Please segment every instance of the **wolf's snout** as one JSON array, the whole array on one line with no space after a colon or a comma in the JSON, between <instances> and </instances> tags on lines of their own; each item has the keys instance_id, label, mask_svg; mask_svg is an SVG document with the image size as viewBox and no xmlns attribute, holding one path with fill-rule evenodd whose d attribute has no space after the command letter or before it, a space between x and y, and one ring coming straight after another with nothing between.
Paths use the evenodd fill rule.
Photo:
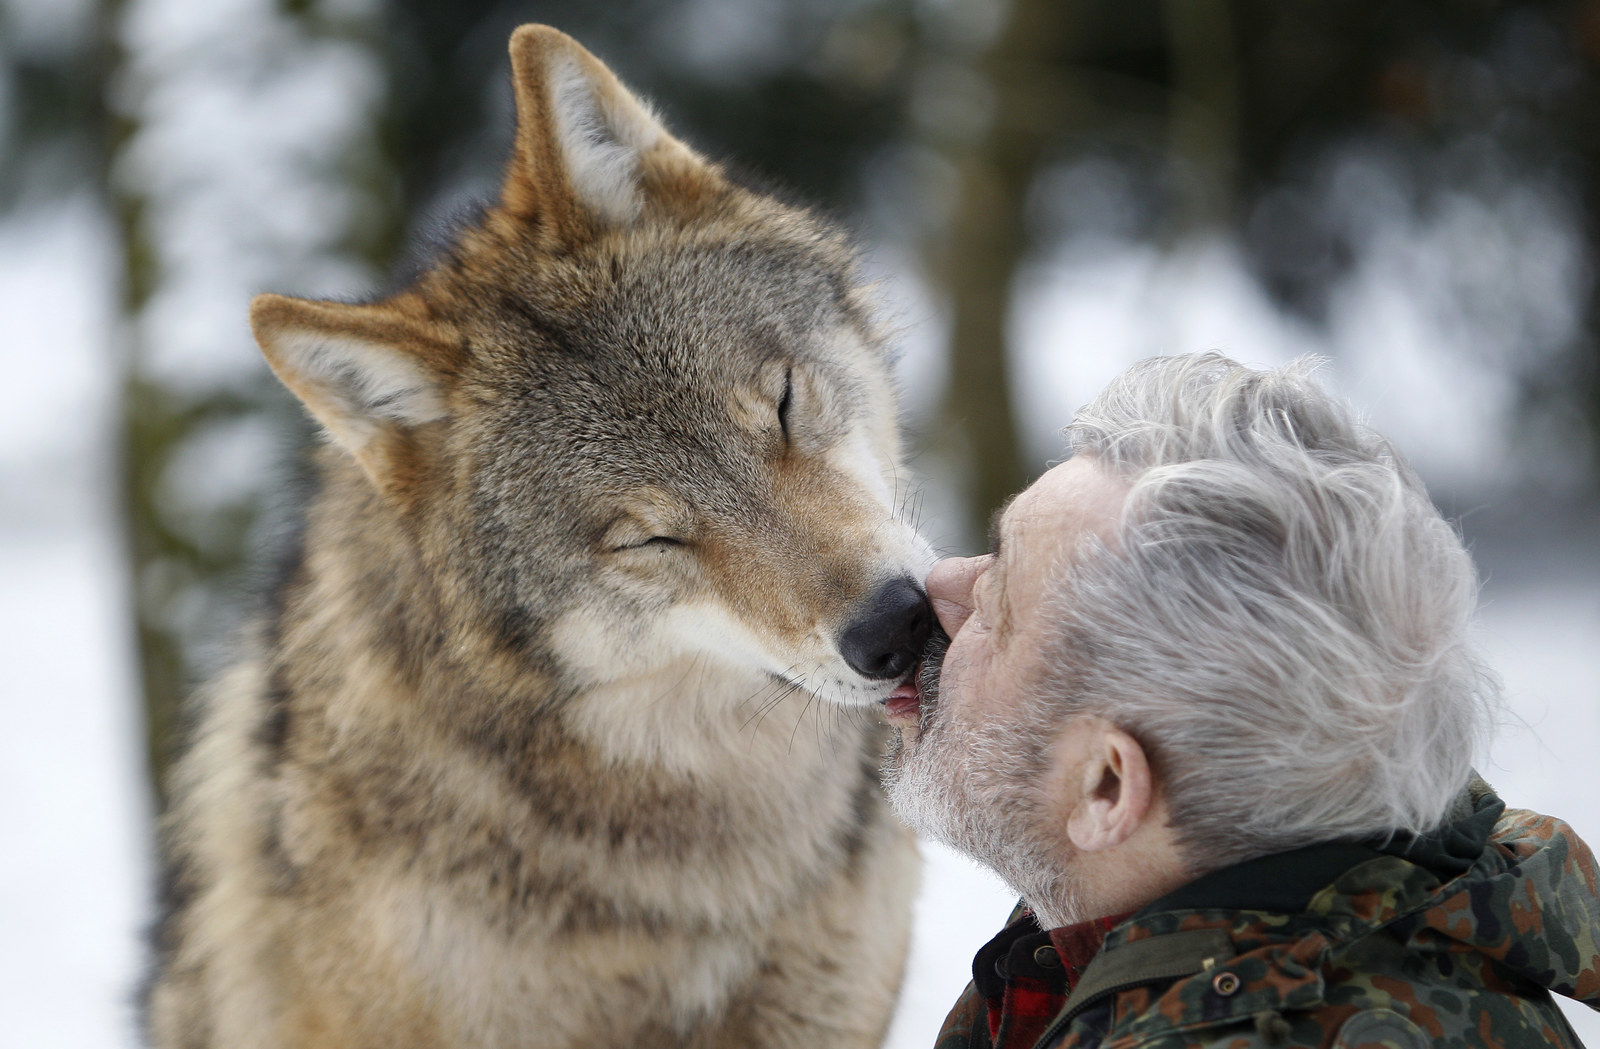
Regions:
<instances>
[{"instance_id":1,"label":"wolf's snout","mask_svg":"<svg viewBox=\"0 0 1600 1049\"><path fill-rule=\"evenodd\" d=\"M844 628L839 641L841 655L850 667L865 677L884 679L897 678L907 673L920 657L931 630L933 613L925 593L912 579L903 577L889 582L873 594L861 615Z\"/></svg>"}]
</instances>

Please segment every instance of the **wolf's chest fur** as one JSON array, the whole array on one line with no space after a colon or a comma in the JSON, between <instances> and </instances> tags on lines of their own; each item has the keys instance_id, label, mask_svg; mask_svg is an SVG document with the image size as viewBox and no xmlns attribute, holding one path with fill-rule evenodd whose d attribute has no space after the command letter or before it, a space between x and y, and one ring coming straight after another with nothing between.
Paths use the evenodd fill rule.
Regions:
<instances>
[{"instance_id":1,"label":"wolf's chest fur","mask_svg":"<svg viewBox=\"0 0 1600 1049\"><path fill-rule=\"evenodd\" d=\"M377 303L352 305L261 296L251 318L268 361L329 432L298 562L232 667L207 689L165 830L173 882L148 1009L158 1046L874 1045L884 1030L900 975L915 877L915 853L877 791L880 722L873 708L911 671L931 619L919 586L928 551L896 515L897 443L887 357L840 236L806 215L737 188L663 129L594 58L557 32L529 26L511 42L520 127L501 200L410 288Z\"/></svg>"}]
</instances>

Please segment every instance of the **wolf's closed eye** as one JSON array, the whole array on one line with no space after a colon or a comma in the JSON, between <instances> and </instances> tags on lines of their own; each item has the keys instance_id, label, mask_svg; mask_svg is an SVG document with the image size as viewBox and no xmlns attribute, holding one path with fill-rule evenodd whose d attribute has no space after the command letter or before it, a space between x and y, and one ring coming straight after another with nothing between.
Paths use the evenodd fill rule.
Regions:
<instances>
[{"instance_id":1,"label":"wolf's closed eye","mask_svg":"<svg viewBox=\"0 0 1600 1049\"><path fill-rule=\"evenodd\" d=\"M688 531L691 524L680 508L664 507L658 498L651 498L651 493L645 492L640 495L641 506L625 509L607 524L600 536L597 546L603 553L614 554L646 550L665 551L683 548L689 545Z\"/></svg>"},{"instance_id":2,"label":"wolf's closed eye","mask_svg":"<svg viewBox=\"0 0 1600 1049\"><path fill-rule=\"evenodd\" d=\"M639 550L653 548L668 549L688 546L687 541L679 538L668 536L652 536L644 540L620 545L614 548L614 553L626 550Z\"/></svg>"},{"instance_id":3,"label":"wolf's closed eye","mask_svg":"<svg viewBox=\"0 0 1600 1049\"><path fill-rule=\"evenodd\" d=\"M789 445L791 436L790 425L790 414L793 404L793 370L791 366L785 372L784 389L777 408L779 422L785 446Z\"/></svg>"}]
</instances>

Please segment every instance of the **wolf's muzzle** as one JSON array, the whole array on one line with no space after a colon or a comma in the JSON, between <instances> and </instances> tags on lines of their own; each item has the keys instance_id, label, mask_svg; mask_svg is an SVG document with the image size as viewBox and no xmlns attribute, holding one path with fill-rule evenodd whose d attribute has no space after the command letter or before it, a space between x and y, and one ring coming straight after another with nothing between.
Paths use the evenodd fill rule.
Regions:
<instances>
[{"instance_id":1,"label":"wolf's muzzle","mask_svg":"<svg viewBox=\"0 0 1600 1049\"><path fill-rule=\"evenodd\" d=\"M859 674L873 679L890 679L904 676L917 662L927 641L934 619L932 608L923 589L911 578L901 577L885 584L874 593L859 616L844 627L839 639L839 649L846 663Z\"/></svg>"}]
</instances>

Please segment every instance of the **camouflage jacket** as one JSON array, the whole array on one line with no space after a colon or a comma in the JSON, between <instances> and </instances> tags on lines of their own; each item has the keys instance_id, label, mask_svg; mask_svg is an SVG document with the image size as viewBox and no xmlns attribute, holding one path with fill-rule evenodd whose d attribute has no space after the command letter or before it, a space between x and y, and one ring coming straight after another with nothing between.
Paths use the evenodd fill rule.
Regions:
<instances>
[{"instance_id":1,"label":"camouflage jacket","mask_svg":"<svg viewBox=\"0 0 1600 1049\"><path fill-rule=\"evenodd\" d=\"M1600 1010L1600 871L1589 848L1560 820L1505 807L1480 780L1441 832L1424 838L1382 843L1333 842L1262 858L1204 876L1131 916L1046 933L1023 911L976 956L973 982L944 1024L935 1049L1128 1049L1133 1047L1380 1046L1395 1049L1439 1044L1466 1047L1582 1046L1550 996L1552 990Z\"/></svg>"}]
</instances>

